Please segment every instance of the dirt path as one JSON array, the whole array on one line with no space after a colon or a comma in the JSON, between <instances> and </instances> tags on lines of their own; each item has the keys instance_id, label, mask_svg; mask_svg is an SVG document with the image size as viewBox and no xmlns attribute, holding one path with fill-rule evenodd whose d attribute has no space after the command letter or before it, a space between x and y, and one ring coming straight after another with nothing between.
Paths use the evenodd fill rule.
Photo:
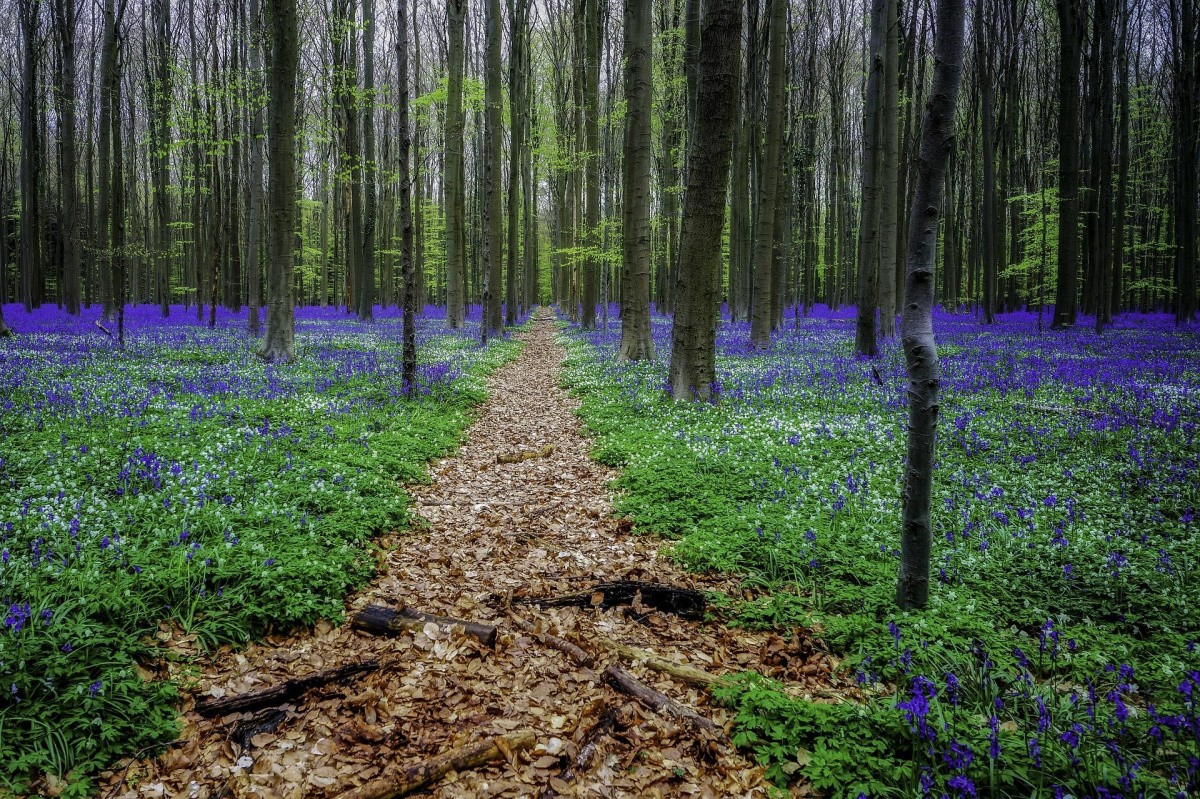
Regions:
<instances>
[{"instance_id":1,"label":"dirt path","mask_svg":"<svg viewBox=\"0 0 1200 799\"><path fill-rule=\"evenodd\" d=\"M730 588L727 583L698 582L658 555L661 540L626 534L612 514L608 484L615 474L590 460L573 399L557 385L563 350L554 340L553 321L547 314L536 319L520 357L489 379L490 396L458 453L432 466L432 483L411 488L421 521L412 530L386 537L384 570L376 581L347 601L347 615L370 603L400 603L425 612L497 624L501 631L494 650L437 627L387 640L329 624L201 661L201 672L185 702L184 742L151 761L135 762L124 785L112 774L106 784L118 797L328 796L430 757L449 748L514 730L533 729L538 745L509 762L449 775L424 795L442 797L543 796L765 796L760 771L731 750L649 710L601 683L600 672L617 658L595 644L600 635L717 673L753 668L793 682L827 673L830 665L824 654L784 646L781 640L655 612L642 616L626 608L506 609L505 597L568 594L611 579L642 579L703 588ZM230 738L240 715L207 721L192 711L196 697L237 694L324 668L376 658L381 669L344 685L326 687L283 707L288 716L274 731L256 736L247 751ZM707 693L627 660L623 666L642 681L722 724L729 714L708 703ZM619 720L587 770L569 782L560 781L582 735L608 707ZM513 613L598 655L595 669L581 668L516 625ZM515 463L499 463L498 457L550 447L552 453Z\"/></svg>"}]
</instances>

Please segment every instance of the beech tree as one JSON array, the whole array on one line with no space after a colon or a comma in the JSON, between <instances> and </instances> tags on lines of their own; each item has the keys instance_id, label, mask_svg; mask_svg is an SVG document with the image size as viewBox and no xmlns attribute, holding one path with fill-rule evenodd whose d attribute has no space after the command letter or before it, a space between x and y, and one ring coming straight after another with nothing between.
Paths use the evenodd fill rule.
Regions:
<instances>
[{"instance_id":1,"label":"beech tree","mask_svg":"<svg viewBox=\"0 0 1200 799\"><path fill-rule=\"evenodd\" d=\"M705 135L692 135L688 143L687 173L680 241L680 262L667 391L676 400L709 401L718 397L715 379L715 342L719 305L721 238L723 233L738 85L734 66L742 29L741 9L738 0L706 0L701 26L696 95L696 116L705 120Z\"/></svg>"},{"instance_id":2,"label":"beech tree","mask_svg":"<svg viewBox=\"0 0 1200 799\"><path fill-rule=\"evenodd\" d=\"M624 38L625 56L624 79L626 103L625 148L622 165L623 231L621 315L622 335L618 358L624 361L639 361L653 358L650 324L650 288L651 254L650 230L652 125L652 24L651 3L646 0L624 0Z\"/></svg>"},{"instance_id":3,"label":"beech tree","mask_svg":"<svg viewBox=\"0 0 1200 799\"><path fill-rule=\"evenodd\" d=\"M259 356L269 362L289 362L294 360L293 241L295 226L295 145L297 68L299 59L297 8L296 0L265 0L269 39L268 80L268 266L266 334Z\"/></svg>"},{"instance_id":4,"label":"beech tree","mask_svg":"<svg viewBox=\"0 0 1200 799\"><path fill-rule=\"evenodd\" d=\"M904 302L901 332L908 374L908 434L904 477L900 567L896 602L902 608L923 608L928 601L932 526L931 522L933 469L940 396L940 369L933 326L936 249L947 165L956 142L955 111L963 72L965 0L937 0L933 79L922 129L918 171L909 222Z\"/></svg>"}]
</instances>

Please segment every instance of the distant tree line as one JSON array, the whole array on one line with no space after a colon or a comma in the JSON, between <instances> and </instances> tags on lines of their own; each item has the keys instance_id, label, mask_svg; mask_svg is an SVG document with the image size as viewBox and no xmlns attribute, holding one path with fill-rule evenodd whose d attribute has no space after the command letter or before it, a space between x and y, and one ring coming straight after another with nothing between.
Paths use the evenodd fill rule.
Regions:
<instances>
[{"instance_id":1,"label":"distant tree line","mask_svg":"<svg viewBox=\"0 0 1200 799\"><path fill-rule=\"evenodd\" d=\"M532 303L553 301L588 328L606 322L610 301L635 314L642 285L661 311L676 310L691 139L709 135L711 121L698 112L702 1L522 0L309 0L296 10L295 184L288 284L292 303L339 305L367 320L373 306L404 300L404 230L410 231L414 303L444 303L452 326L462 324L467 303L486 304L486 328L494 333ZM258 0L0 0L9 24L0 33L0 302L56 303L75 313L92 304L117 323L125 303L184 304L212 320L215 307L250 308L255 330L267 295L271 219L267 211L270 3ZM1003 310L1046 308L1046 325L1069 326L1084 312L1103 326L1120 310L1166 310L1187 321L1197 312L1198 0L978 0L968 11L965 67L939 237L936 300L947 309L977 312L988 323ZM789 307L858 305L857 349L869 355L900 312L908 214L916 187L921 116L932 79L933 8L904 0L746 0L730 57L737 88L715 301L726 301L732 318L751 321L754 342L763 347Z\"/></svg>"}]
</instances>

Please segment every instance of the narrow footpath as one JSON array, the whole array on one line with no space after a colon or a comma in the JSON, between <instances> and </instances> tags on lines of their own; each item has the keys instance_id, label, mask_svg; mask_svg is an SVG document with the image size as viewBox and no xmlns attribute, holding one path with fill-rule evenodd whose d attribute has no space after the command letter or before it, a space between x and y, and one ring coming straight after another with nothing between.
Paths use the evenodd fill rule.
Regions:
<instances>
[{"instance_id":1,"label":"narrow footpath","mask_svg":"<svg viewBox=\"0 0 1200 799\"><path fill-rule=\"evenodd\" d=\"M457 453L431 466L431 484L409 487L414 500L412 528L383 536L378 579L347 600L347 620L368 606L388 606L496 626L495 644L487 646L458 628L428 623L389 637L322 622L313 630L272 637L238 651L224 650L174 672L185 688L182 740L156 756L104 775L102 797L336 797L364 785L371 789L444 752L501 737L500 756L481 766L450 772L416 795L443 797L766 797L761 770L732 749L720 728L730 721L729 712L711 702L703 677L753 669L820 696L836 663L802 634L789 641L655 609L643 594L615 607L599 592L579 607L541 607L526 600L577 594L609 581L644 581L691 589L737 591L734 581L684 574L658 551L669 544L652 536L630 534L628 522L613 516L609 483L616 473L590 460L574 399L558 385L564 350L556 341L553 317L543 310L525 334L521 356L489 378L489 397ZM195 712L197 704L267 688L335 667L373 661L373 671L313 689L272 709L206 718ZM700 723L649 706L614 686L613 668L700 715ZM668 674L645 653L706 672Z\"/></svg>"}]
</instances>

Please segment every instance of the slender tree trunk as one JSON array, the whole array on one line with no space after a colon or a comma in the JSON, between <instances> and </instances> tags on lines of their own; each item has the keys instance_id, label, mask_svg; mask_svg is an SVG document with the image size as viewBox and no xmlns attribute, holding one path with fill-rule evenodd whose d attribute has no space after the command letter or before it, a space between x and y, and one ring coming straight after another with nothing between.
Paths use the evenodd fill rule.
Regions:
<instances>
[{"instance_id":1,"label":"slender tree trunk","mask_svg":"<svg viewBox=\"0 0 1200 799\"><path fill-rule=\"evenodd\" d=\"M988 41L993 38L990 30L985 32L984 20L985 10L983 4L978 4L974 13L977 82L980 113L982 170L981 236L982 274L982 307L984 324L992 324L995 320L998 251L997 242L995 199L996 195L995 136L995 125L993 114L992 71L991 67L993 47Z\"/></svg>"},{"instance_id":2,"label":"slender tree trunk","mask_svg":"<svg viewBox=\"0 0 1200 799\"><path fill-rule=\"evenodd\" d=\"M484 187L483 220L485 240L483 272L483 291L484 323L481 327L484 342L490 335L500 335L503 331L502 302L503 230L502 129L501 112L502 108L501 11L499 0L487 0L485 24L485 98L484 121L484 158L483 169Z\"/></svg>"},{"instance_id":3,"label":"slender tree trunk","mask_svg":"<svg viewBox=\"0 0 1200 799\"><path fill-rule=\"evenodd\" d=\"M882 90L884 63L884 39L886 26L887 0L872 0L868 72L865 93L863 132L863 153L861 173L862 199L860 211L855 349L858 355L874 359L878 354L876 315L878 296L880 232L879 199L879 180L881 154Z\"/></svg>"},{"instance_id":4,"label":"slender tree trunk","mask_svg":"<svg viewBox=\"0 0 1200 799\"><path fill-rule=\"evenodd\" d=\"M787 29L786 0L768 0L768 92L765 152L761 171L758 216L754 242L751 345L763 350L769 347L772 327L772 271L776 234L775 226L776 206L782 169L781 150L786 99L785 48Z\"/></svg>"},{"instance_id":5,"label":"slender tree trunk","mask_svg":"<svg viewBox=\"0 0 1200 799\"><path fill-rule=\"evenodd\" d=\"M60 223L63 257L63 282L61 301L70 315L80 314L82 257L81 201L79 188L76 99L76 42L77 26L76 5L70 0L54 0L53 7L58 46L59 70L56 97L60 127L59 132L61 147L62 218Z\"/></svg>"},{"instance_id":6,"label":"slender tree trunk","mask_svg":"<svg viewBox=\"0 0 1200 799\"><path fill-rule=\"evenodd\" d=\"M19 13L23 47L22 73L20 95L21 156L20 163L20 190L21 202L20 225L21 296L26 313L41 303L38 290L42 267L39 174L42 167L41 149L38 128L37 39L39 34L40 0L20 0Z\"/></svg>"},{"instance_id":7,"label":"slender tree trunk","mask_svg":"<svg viewBox=\"0 0 1200 799\"><path fill-rule=\"evenodd\" d=\"M1056 0L1060 31L1060 58L1058 83L1059 117L1058 133L1059 149L1059 216L1057 282L1053 328L1069 327L1075 324L1079 261L1079 243L1078 236L1080 168L1080 102L1079 79L1082 33L1079 0Z\"/></svg>"},{"instance_id":8,"label":"slender tree trunk","mask_svg":"<svg viewBox=\"0 0 1200 799\"><path fill-rule=\"evenodd\" d=\"M1180 324L1192 321L1196 317L1197 221L1197 166L1200 159L1200 134L1197 117L1198 45L1197 14L1194 0L1174 0L1179 6L1179 49L1175 71L1175 107L1174 111L1175 181L1175 321Z\"/></svg>"},{"instance_id":9,"label":"slender tree trunk","mask_svg":"<svg viewBox=\"0 0 1200 799\"><path fill-rule=\"evenodd\" d=\"M585 179L585 242L586 254L584 262L581 327L586 330L596 327L596 308L599 297L600 202L599 113L599 87L601 44L601 13L598 0L583 0L580 6L584 11L584 55L585 61L583 95L583 116Z\"/></svg>"},{"instance_id":10,"label":"slender tree trunk","mask_svg":"<svg viewBox=\"0 0 1200 799\"><path fill-rule=\"evenodd\" d=\"M398 121L399 143L397 189L400 195L401 250L403 293L403 338L402 387L406 395L412 397L417 390L415 324L417 312L416 275L413 254L413 226L409 177L409 163L411 147L411 138L409 115L408 36L408 0L399 0L397 12L396 49L398 68ZM419 30L414 30L415 38L419 38Z\"/></svg>"},{"instance_id":11,"label":"slender tree trunk","mask_svg":"<svg viewBox=\"0 0 1200 799\"><path fill-rule=\"evenodd\" d=\"M741 0L707 0L702 24L697 93L697 117L705 119L705 135L690 137L686 189L684 202L676 312L672 332L672 349L667 388L676 400L710 401L719 398L715 375L715 340L719 306L721 248L737 101L738 84L733 60L737 57L742 27Z\"/></svg>"},{"instance_id":12,"label":"slender tree trunk","mask_svg":"<svg viewBox=\"0 0 1200 799\"><path fill-rule=\"evenodd\" d=\"M899 105L899 45L900 29L898 0L886 0L886 17L883 61L880 146L881 162L877 164L877 174L880 240L879 247L879 334L889 339L895 335L899 241L902 155L900 144Z\"/></svg>"},{"instance_id":13,"label":"slender tree trunk","mask_svg":"<svg viewBox=\"0 0 1200 799\"><path fill-rule=\"evenodd\" d=\"M621 311L622 333L618 361L648 360L653 357L649 305L651 257L650 236L651 119L652 109L652 5L650 0L624 0L624 82L626 103L625 148L622 169L623 232L622 295Z\"/></svg>"},{"instance_id":14,"label":"slender tree trunk","mask_svg":"<svg viewBox=\"0 0 1200 799\"><path fill-rule=\"evenodd\" d=\"M932 530L932 483L940 387L940 370L932 322L938 228L947 165L955 143L955 111L963 69L965 0L936 0L935 68L922 133L914 202L910 212L902 332L909 382L909 408L907 458L904 478L900 568L896 600L900 608L923 608L928 601Z\"/></svg>"},{"instance_id":15,"label":"slender tree trunk","mask_svg":"<svg viewBox=\"0 0 1200 799\"><path fill-rule=\"evenodd\" d=\"M445 132L445 174L446 214L445 233L447 301L446 322L451 329L461 328L465 322L465 287L463 283L463 265L464 187L462 181L463 144L464 139L462 99L464 66L464 30L467 0L447 0L448 33L448 59L447 102Z\"/></svg>"},{"instance_id":16,"label":"slender tree trunk","mask_svg":"<svg viewBox=\"0 0 1200 799\"><path fill-rule=\"evenodd\" d=\"M269 362L294 361L293 240L295 228L296 190L295 167L296 87L299 60L297 0L265 0L269 37L268 82L268 203L267 207L268 263L266 336L258 355Z\"/></svg>"},{"instance_id":17,"label":"slender tree trunk","mask_svg":"<svg viewBox=\"0 0 1200 799\"><path fill-rule=\"evenodd\" d=\"M257 336L261 331L260 313L261 279L261 258L263 223L263 161L262 142L265 108L261 96L263 92L263 49L264 33L260 0L250 0L249 38L250 42L249 56L251 104L249 161L248 236L248 255L247 260L248 282L248 331ZM317 304L325 304L327 295L327 276L326 265L322 259L321 298ZM327 228L322 224L322 237ZM322 258L324 253L324 241L322 241Z\"/></svg>"},{"instance_id":18,"label":"slender tree trunk","mask_svg":"<svg viewBox=\"0 0 1200 799\"><path fill-rule=\"evenodd\" d=\"M363 31L364 107L362 112L363 140L362 166L363 196L364 201L357 314L359 321L370 321L373 316L373 308L376 298L376 260L375 256L377 215L377 198L376 173L374 47L376 22L374 0L363 0Z\"/></svg>"}]
</instances>

